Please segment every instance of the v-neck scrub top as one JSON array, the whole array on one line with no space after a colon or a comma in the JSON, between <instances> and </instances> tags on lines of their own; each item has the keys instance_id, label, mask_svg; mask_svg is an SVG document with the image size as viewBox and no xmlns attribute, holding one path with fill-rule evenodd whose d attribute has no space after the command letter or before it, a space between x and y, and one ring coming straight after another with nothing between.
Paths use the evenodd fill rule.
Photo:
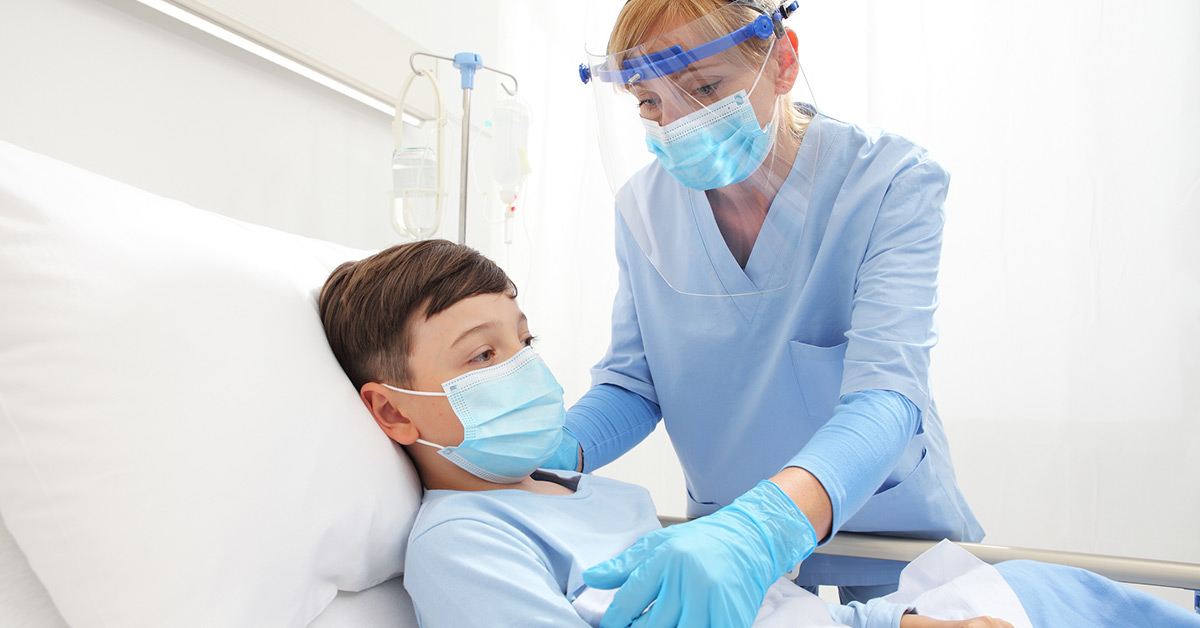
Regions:
<instances>
[{"instance_id":1,"label":"v-neck scrub top","mask_svg":"<svg viewBox=\"0 0 1200 628\"><path fill-rule=\"evenodd\" d=\"M933 320L948 174L924 149L896 135L872 135L859 128L818 113L811 123L791 171L772 203L744 270L729 252L704 192L685 188L655 162L636 174L617 194L617 204L635 202L651 208L675 237L660 243L659 255L691 256L699 277L712 277L711 294L736 294L722 297L681 294L670 286L643 252L618 211L616 241L619 276L609 351L593 370L593 386L611 384L657 404L686 478L689 517L710 514L788 465L831 417L842 396L861 391L892 391L906 397L919 411L919 426L892 473L881 486L860 487L869 498L839 529L978 542L984 534L957 486L944 432L929 387L929 353L938 338ZM873 584L893 582L902 564L815 555L802 564L800 584ZM651 432L659 417L646 414L640 435Z\"/></svg>"}]
</instances>

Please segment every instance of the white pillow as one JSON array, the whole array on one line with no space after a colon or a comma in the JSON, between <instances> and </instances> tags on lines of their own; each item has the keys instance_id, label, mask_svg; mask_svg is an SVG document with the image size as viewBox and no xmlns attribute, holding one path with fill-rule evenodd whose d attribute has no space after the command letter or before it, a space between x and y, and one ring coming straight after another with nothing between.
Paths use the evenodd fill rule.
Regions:
<instances>
[{"instance_id":1,"label":"white pillow","mask_svg":"<svg viewBox=\"0 0 1200 628\"><path fill-rule=\"evenodd\" d=\"M304 627L340 590L361 590L401 573L407 534L419 503L420 487L409 460L377 429L327 346L314 299L331 267L366 253L255 226L173 202L0 142L0 514L61 613L73 627Z\"/></svg>"}]
</instances>

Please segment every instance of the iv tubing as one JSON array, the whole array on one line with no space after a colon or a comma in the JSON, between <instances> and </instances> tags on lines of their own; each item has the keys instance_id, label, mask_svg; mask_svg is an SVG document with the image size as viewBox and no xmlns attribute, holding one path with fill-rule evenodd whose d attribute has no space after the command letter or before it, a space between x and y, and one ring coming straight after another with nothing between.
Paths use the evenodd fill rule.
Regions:
<instances>
[{"instance_id":1,"label":"iv tubing","mask_svg":"<svg viewBox=\"0 0 1200 628\"><path fill-rule=\"evenodd\" d=\"M397 112L393 120L394 144L397 150L403 148L403 136L404 124L401 118L408 91L417 76L425 76L429 81L433 91L435 102L436 145L437 165L436 173L435 224L433 231L437 230L441 215L443 175L442 158L442 128L444 124L442 113L443 109L437 84L431 72L427 70L415 70L414 74L407 79L397 100ZM399 223L396 219L396 213L393 208L391 218L393 227L397 232L417 238L417 234L408 229L407 216L403 217Z\"/></svg>"}]
</instances>

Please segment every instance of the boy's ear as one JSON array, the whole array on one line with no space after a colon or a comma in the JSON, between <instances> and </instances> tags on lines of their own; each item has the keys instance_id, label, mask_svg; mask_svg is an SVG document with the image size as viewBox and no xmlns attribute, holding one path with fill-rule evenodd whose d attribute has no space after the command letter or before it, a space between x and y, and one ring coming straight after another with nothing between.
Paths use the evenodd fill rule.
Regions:
<instances>
[{"instance_id":1,"label":"boy's ear","mask_svg":"<svg viewBox=\"0 0 1200 628\"><path fill-rule=\"evenodd\" d=\"M360 392L360 397L375 419L380 428L393 440L403 445L412 445L419 437L419 433L412 421L403 414L402 410L393 403L389 394L389 390L377 383L369 382L363 386Z\"/></svg>"}]
</instances>

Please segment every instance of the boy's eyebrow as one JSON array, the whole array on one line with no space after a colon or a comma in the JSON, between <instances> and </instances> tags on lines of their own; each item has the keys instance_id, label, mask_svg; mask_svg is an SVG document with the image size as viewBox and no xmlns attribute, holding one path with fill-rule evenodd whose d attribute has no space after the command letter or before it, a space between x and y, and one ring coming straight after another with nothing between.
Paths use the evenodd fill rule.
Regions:
<instances>
[{"instance_id":1,"label":"boy's eyebrow","mask_svg":"<svg viewBox=\"0 0 1200 628\"><path fill-rule=\"evenodd\" d=\"M451 343L450 348L453 348L469 336L485 329L499 326L501 323L498 321L488 321L475 326L465 331L456 339ZM522 312L518 320L518 327L527 322L527 316Z\"/></svg>"}]
</instances>

